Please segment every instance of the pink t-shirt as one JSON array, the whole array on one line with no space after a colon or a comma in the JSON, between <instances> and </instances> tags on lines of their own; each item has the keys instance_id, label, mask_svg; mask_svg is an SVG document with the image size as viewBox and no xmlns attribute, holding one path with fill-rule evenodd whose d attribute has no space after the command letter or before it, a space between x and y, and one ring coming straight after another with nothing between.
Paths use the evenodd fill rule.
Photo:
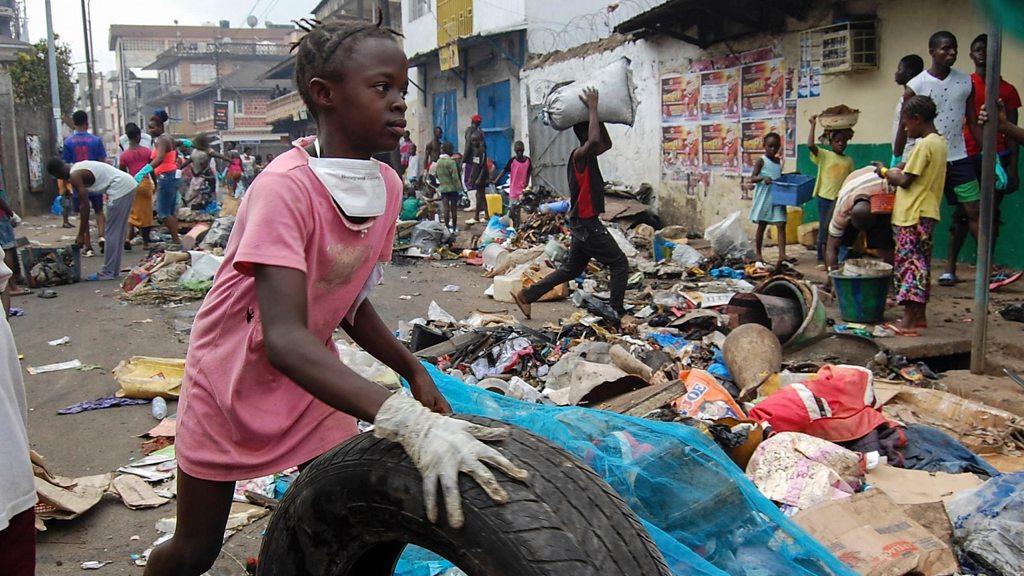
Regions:
<instances>
[{"instance_id":1,"label":"pink t-shirt","mask_svg":"<svg viewBox=\"0 0 1024 576\"><path fill-rule=\"evenodd\" d=\"M222 265L193 325L179 410L176 442L178 464L187 474L203 479L219 481L241 480L271 474L313 459L356 433L356 419L323 403L270 365L264 346L261 320L253 276L255 264L293 268L307 273L308 329L331 350L335 350L332 335L355 302L379 262L390 261L403 184L395 171L383 163L379 166L386 183L387 209L362 235L345 224L331 196L308 166L306 151L297 146L274 160L253 182L241 204Z\"/></svg>"},{"instance_id":2,"label":"pink t-shirt","mask_svg":"<svg viewBox=\"0 0 1024 576\"><path fill-rule=\"evenodd\" d=\"M519 200L526 185L529 177L531 161L528 157L524 157L524 159L521 163L514 155L509 162L509 196L510 200Z\"/></svg>"}]
</instances>

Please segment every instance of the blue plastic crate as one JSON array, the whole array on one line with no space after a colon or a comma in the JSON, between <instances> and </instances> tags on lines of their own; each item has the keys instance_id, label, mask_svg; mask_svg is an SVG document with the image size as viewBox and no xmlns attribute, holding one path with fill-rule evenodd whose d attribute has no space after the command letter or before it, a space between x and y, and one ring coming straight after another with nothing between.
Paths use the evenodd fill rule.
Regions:
<instances>
[{"instance_id":1,"label":"blue plastic crate","mask_svg":"<svg viewBox=\"0 0 1024 576\"><path fill-rule=\"evenodd\" d=\"M794 173L784 174L770 184L771 202L776 205L799 206L810 200L813 194L815 182L815 177Z\"/></svg>"}]
</instances>

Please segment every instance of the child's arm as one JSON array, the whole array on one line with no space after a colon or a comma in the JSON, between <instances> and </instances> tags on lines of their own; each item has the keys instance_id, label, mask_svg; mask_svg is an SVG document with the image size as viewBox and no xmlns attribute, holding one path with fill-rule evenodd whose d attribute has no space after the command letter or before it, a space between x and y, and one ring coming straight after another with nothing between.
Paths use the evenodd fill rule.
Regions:
<instances>
[{"instance_id":1,"label":"child's arm","mask_svg":"<svg viewBox=\"0 0 1024 576\"><path fill-rule=\"evenodd\" d=\"M512 159L511 157L507 162L505 166L501 169L496 177L492 181L492 183L497 183L501 181L501 180L507 172L511 172L510 171Z\"/></svg>"},{"instance_id":2,"label":"child's arm","mask_svg":"<svg viewBox=\"0 0 1024 576\"><path fill-rule=\"evenodd\" d=\"M435 412L446 414L452 413L451 407L435 386L432 379L422 365L407 349L398 342L376 312L369 300L364 300L357 310L351 324L347 319L342 322L341 326L354 342L375 358L384 359L385 363L410 383L410 388L416 398L425 406Z\"/></svg>"},{"instance_id":3,"label":"child's arm","mask_svg":"<svg viewBox=\"0 0 1024 576\"><path fill-rule=\"evenodd\" d=\"M532 175L532 160L528 157L526 157L527 163L526 177L524 183L524 187L531 185Z\"/></svg>"},{"instance_id":4,"label":"child's arm","mask_svg":"<svg viewBox=\"0 0 1024 576\"><path fill-rule=\"evenodd\" d=\"M82 180L82 171L71 173L70 184L77 194L79 201L79 230L77 238L77 243L81 246L87 246L92 243L89 234L89 221L91 205L89 200L87 187Z\"/></svg>"},{"instance_id":5,"label":"child's arm","mask_svg":"<svg viewBox=\"0 0 1024 576\"><path fill-rule=\"evenodd\" d=\"M392 394L383 387L364 379L346 366L307 329L306 276L302 271L290 268L256 264L255 269L256 290L264 336L264 347L273 366L311 394L336 409L375 424L373 435L401 444L423 478L424 502L428 518L432 523L438 519L438 487L439 483L449 524L457 529L464 524L458 476L463 472L471 476L496 503L508 502L508 496L488 466L496 468L521 481L528 480L529 473L515 465L499 452L481 441L506 439L509 430L486 427L434 413L419 402L400 394ZM365 332L387 331L382 325L375 330L366 310L375 313L364 305L357 312L357 321L365 322L360 334L373 348L382 344L379 335ZM376 352L391 349L385 345ZM424 393L413 389L414 395Z\"/></svg>"},{"instance_id":6,"label":"child's arm","mask_svg":"<svg viewBox=\"0 0 1024 576\"><path fill-rule=\"evenodd\" d=\"M305 274L299 270L275 266L255 265L256 290L264 336L264 345L272 365L311 394L336 409L366 421L372 421L383 403L391 395L386 389L361 377L342 363L328 348L307 329L307 295Z\"/></svg>"},{"instance_id":7,"label":"child's arm","mask_svg":"<svg viewBox=\"0 0 1024 576\"><path fill-rule=\"evenodd\" d=\"M761 172L763 168L764 164L763 158L758 158L755 163L750 180L749 181L756 184L763 182L767 184L771 184L771 178L766 176L761 176Z\"/></svg>"},{"instance_id":8,"label":"child's arm","mask_svg":"<svg viewBox=\"0 0 1024 576\"><path fill-rule=\"evenodd\" d=\"M886 171L883 177L892 185L906 189L914 182L917 177L915 174L904 172L904 170L897 168L893 168Z\"/></svg>"},{"instance_id":9,"label":"child's arm","mask_svg":"<svg viewBox=\"0 0 1024 576\"><path fill-rule=\"evenodd\" d=\"M817 115L812 115L809 120L811 128L808 132L808 138L807 145L809 150L812 155L817 156L818 152L818 148L815 142L815 135L816 127Z\"/></svg>"}]
</instances>

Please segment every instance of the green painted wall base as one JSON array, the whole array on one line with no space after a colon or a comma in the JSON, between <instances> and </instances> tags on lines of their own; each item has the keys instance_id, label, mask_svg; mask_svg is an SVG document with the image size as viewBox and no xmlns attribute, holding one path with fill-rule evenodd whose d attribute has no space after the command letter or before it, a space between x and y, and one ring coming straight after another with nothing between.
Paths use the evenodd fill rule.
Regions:
<instances>
[{"instance_id":1,"label":"green painted wall base","mask_svg":"<svg viewBox=\"0 0 1024 576\"><path fill-rule=\"evenodd\" d=\"M1024 191L1019 190L1004 199L1001 206L1002 216L1002 223L995 253L995 263L1015 268L1024 268ZM879 161L887 165L891 157L891 144L862 144L850 143L846 153L854 159L855 167L860 168L867 165L872 161ZM942 207L942 220L936 228L934 258L942 260L947 260L952 208L943 200ZM817 173L817 168L810 160L809 150L804 144L798 147L797 169L802 173L812 175ZM959 262L974 263L977 256L976 244L973 237L969 237L960 255ZM817 221L819 215L815 198L803 206L805 222ZM1022 181L1024 181L1024 161L1021 165Z\"/></svg>"}]
</instances>

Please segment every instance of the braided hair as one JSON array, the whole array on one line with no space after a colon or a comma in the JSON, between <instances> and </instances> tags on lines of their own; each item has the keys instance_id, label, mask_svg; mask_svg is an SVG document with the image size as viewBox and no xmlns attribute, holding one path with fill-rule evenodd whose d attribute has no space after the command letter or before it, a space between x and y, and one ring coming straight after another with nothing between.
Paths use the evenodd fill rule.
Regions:
<instances>
[{"instance_id":1,"label":"braided hair","mask_svg":"<svg viewBox=\"0 0 1024 576\"><path fill-rule=\"evenodd\" d=\"M324 22L314 19L305 18L294 22L298 27L306 32L299 40L293 43L291 50L296 53L295 80L297 91L314 119L318 116L315 102L310 90L310 81L315 78L340 78L344 63L351 55L354 48L362 39L377 38L394 40L402 36L399 32L383 25L383 15L379 13L376 21L335 19Z\"/></svg>"},{"instance_id":2,"label":"braided hair","mask_svg":"<svg viewBox=\"0 0 1024 576\"><path fill-rule=\"evenodd\" d=\"M908 117L919 116L924 122L933 122L937 115L937 108L935 103L930 97L922 95L915 95L906 102L903 109L903 114Z\"/></svg>"}]
</instances>

